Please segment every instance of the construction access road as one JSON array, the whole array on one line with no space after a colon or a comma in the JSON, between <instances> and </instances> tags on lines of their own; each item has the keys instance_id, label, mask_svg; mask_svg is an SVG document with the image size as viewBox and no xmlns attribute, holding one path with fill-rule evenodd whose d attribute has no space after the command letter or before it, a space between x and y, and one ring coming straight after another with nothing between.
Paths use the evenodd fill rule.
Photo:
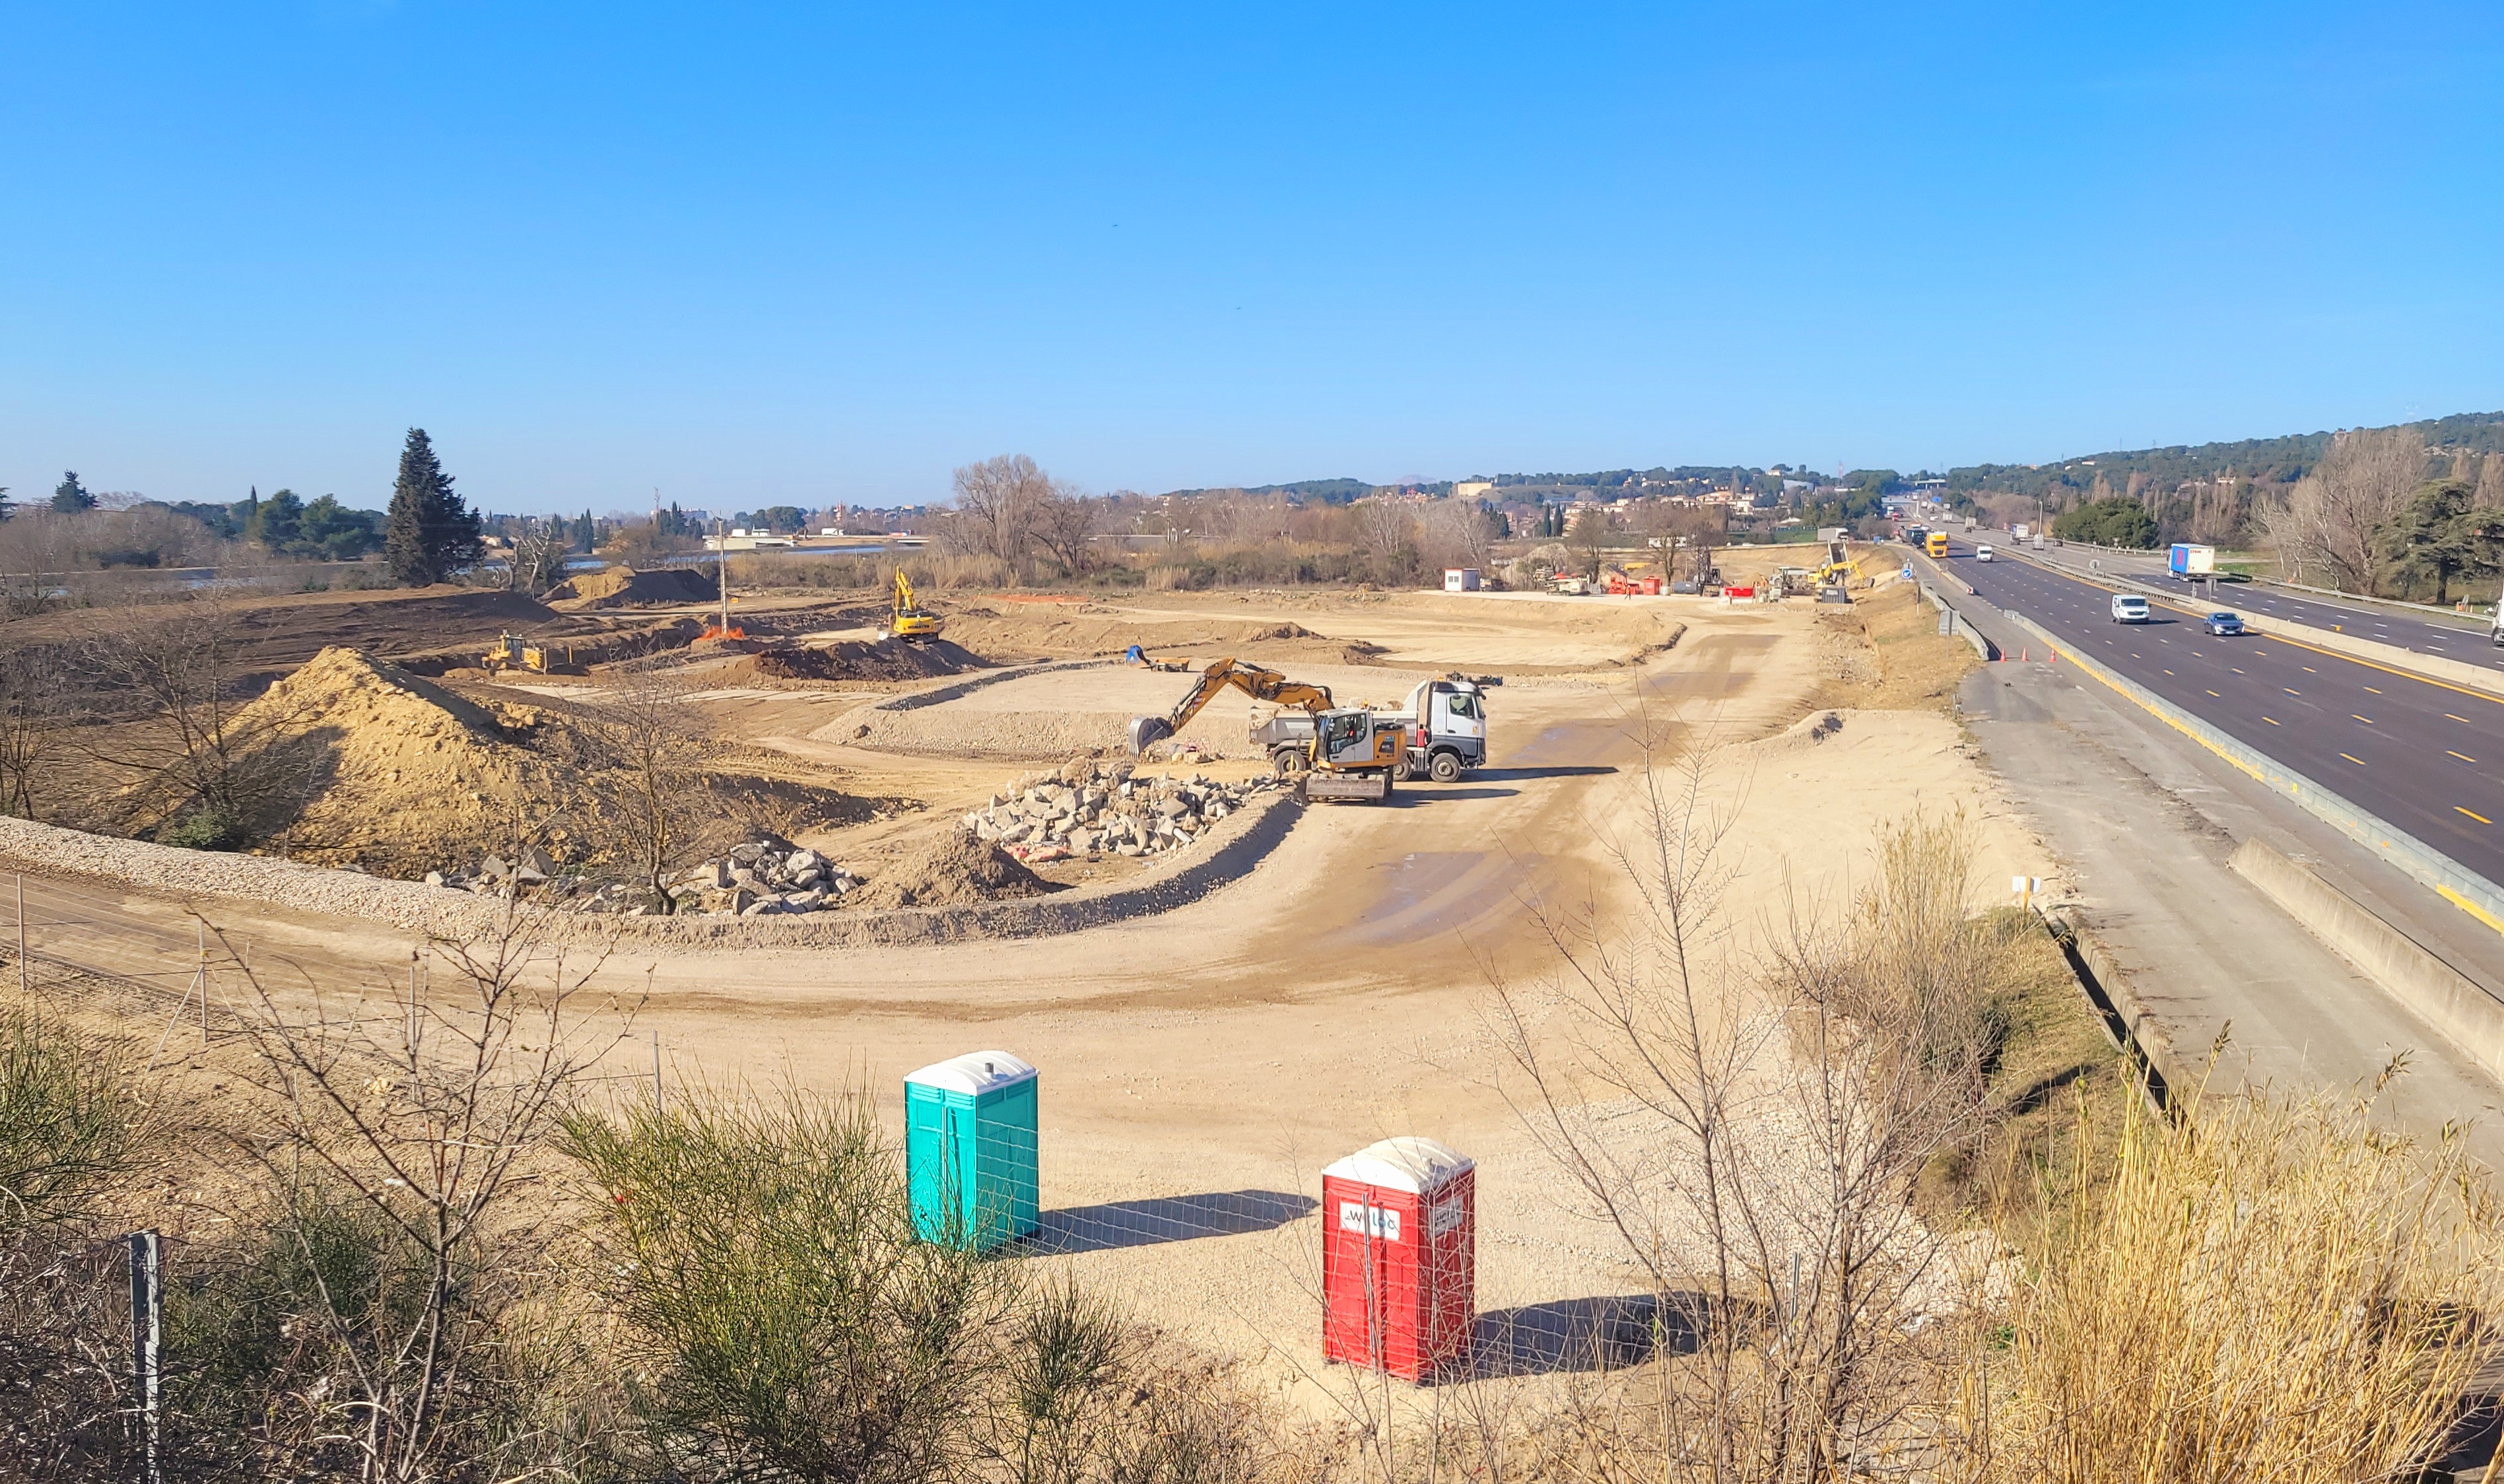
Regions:
<instances>
[{"instance_id":1,"label":"construction access road","mask_svg":"<svg viewBox=\"0 0 2504 1484\"><path fill-rule=\"evenodd\" d=\"M2088 655L2492 880L2504 880L2504 699L2262 633L2230 638L2210 637L2198 619L2159 606L2147 624L2119 624L2110 619L2109 588L2022 560L1976 561L1971 542L1952 540L1944 569L1993 606L2020 613Z\"/></svg>"}]
</instances>

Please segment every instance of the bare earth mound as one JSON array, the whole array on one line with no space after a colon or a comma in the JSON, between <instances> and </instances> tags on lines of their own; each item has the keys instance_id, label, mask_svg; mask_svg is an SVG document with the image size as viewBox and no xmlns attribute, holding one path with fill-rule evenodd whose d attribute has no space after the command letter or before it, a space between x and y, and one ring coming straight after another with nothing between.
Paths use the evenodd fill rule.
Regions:
<instances>
[{"instance_id":1,"label":"bare earth mound","mask_svg":"<svg viewBox=\"0 0 2504 1484\"><path fill-rule=\"evenodd\" d=\"M547 602L551 607L569 611L644 605L663 605L715 601L719 596L715 582L683 568L642 572L620 565L577 576L550 591Z\"/></svg>"},{"instance_id":2,"label":"bare earth mound","mask_svg":"<svg viewBox=\"0 0 2504 1484\"><path fill-rule=\"evenodd\" d=\"M861 680L906 680L957 673L987 667L980 657L950 641L932 640L918 645L887 638L874 642L841 641L823 647L779 645L728 666L721 673L729 684L746 679L821 681Z\"/></svg>"},{"instance_id":3,"label":"bare earth mound","mask_svg":"<svg viewBox=\"0 0 2504 1484\"><path fill-rule=\"evenodd\" d=\"M505 738L494 714L471 702L358 649L327 648L244 708L237 727L269 736L268 760L291 779L292 816L275 822L269 843L298 858L406 875L460 861L492 841L503 822L501 800L524 797L529 752Z\"/></svg>"},{"instance_id":4,"label":"bare earth mound","mask_svg":"<svg viewBox=\"0 0 2504 1484\"><path fill-rule=\"evenodd\" d=\"M981 841L960 830L951 829L922 852L896 863L845 899L847 907L860 909L965 906L1002 899L1039 896L1055 888L992 843Z\"/></svg>"}]
</instances>

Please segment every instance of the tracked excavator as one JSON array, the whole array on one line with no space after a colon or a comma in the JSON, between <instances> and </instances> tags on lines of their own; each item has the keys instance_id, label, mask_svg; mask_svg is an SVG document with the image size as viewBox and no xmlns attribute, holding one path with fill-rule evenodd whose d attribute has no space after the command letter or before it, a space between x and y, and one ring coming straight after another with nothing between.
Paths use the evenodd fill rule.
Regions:
<instances>
[{"instance_id":1,"label":"tracked excavator","mask_svg":"<svg viewBox=\"0 0 2504 1484\"><path fill-rule=\"evenodd\" d=\"M918 641L937 637L941 632L942 620L919 606L914 589L901 566L895 570L891 629L894 638L911 641Z\"/></svg>"},{"instance_id":2,"label":"tracked excavator","mask_svg":"<svg viewBox=\"0 0 2504 1484\"><path fill-rule=\"evenodd\" d=\"M1301 799L1342 799L1386 802L1392 795L1394 770L1404 761L1406 738L1396 718L1387 721L1364 707L1336 707L1329 688L1291 680L1279 673L1228 657L1208 665L1193 687L1165 716L1136 716L1130 723L1128 741L1134 755L1178 733L1216 696L1229 689L1240 690L1255 700L1302 709L1311 716L1314 729L1296 778Z\"/></svg>"}]
</instances>

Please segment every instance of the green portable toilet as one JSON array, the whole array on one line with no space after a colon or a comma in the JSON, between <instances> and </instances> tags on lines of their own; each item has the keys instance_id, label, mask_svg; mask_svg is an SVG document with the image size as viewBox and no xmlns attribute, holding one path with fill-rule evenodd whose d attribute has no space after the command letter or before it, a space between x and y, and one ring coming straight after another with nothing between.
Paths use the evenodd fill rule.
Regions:
<instances>
[{"instance_id":1,"label":"green portable toilet","mask_svg":"<svg viewBox=\"0 0 2504 1484\"><path fill-rule=\"evenodd\" d=\"M907 1170L917 1231L924 1240L987 1249L1038 1230L1038 1078L1033 1065L1003 1052L984 1050L913 1071L905 1079L907 1118Z\"/></svg>"}]
</instances>

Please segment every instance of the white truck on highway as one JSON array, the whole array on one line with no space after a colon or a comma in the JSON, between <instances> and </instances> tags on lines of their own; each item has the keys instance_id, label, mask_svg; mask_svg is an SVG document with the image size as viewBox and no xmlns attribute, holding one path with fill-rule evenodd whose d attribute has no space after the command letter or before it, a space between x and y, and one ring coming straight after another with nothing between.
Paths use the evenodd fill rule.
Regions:
<instances>
[{"instance_id":1,"label":"white truck on highway","mask_svg":"<svg viewBox=\"0 0 2504 1484\"><path fill-rule=\"evenodd\" d=\"M1454 782L1465 770L1483 766L1486 758L1487 733L1486 690L1502 683L1500 676L1446 676L1419 682L1399 713L1375 713L1382 722L1399 724L1405 732L1405 763L1394 775L1402 779L1425 776L1439 782ZM1250 741L1270 754L1273 770L1284 777L1301 767L1313 731L1310 715L1301 710L1283 709L1250 730Z\"/></svg>"}]
</instances>

